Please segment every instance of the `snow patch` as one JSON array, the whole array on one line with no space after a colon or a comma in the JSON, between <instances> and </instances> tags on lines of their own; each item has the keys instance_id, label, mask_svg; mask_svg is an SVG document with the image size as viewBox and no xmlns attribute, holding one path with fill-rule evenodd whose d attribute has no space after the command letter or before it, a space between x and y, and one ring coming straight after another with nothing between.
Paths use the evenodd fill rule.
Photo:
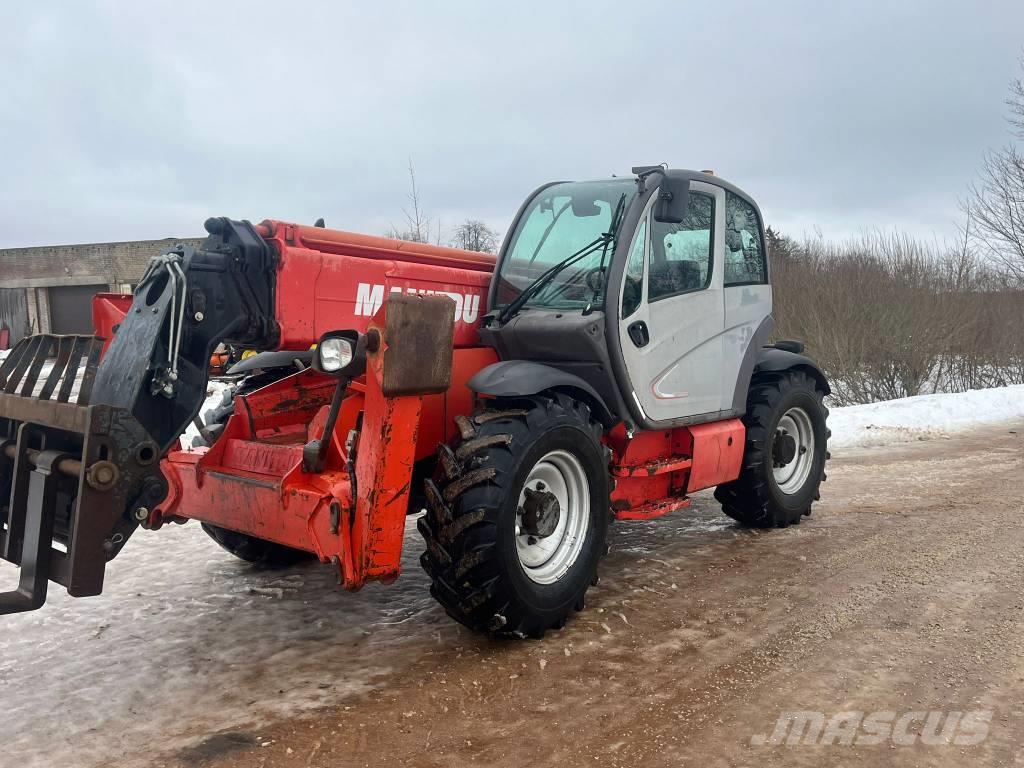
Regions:
<instances>
[{"instance_id":1,"label":"snow patch","mask_svg":"<svg viewBox=\"0 0 1024 768\"><path fill-rule=\"evenodd\" d=\"M207 412L217 408L222 404L223 393L231 387L231 383L218 380L210 380L207 387L207 396L199 411L199 416L205 425L207 421ZM182 448L187 449L192 447L194 438L199 437L199 432L194 424L189 424L182 436L179 438Z\"/></svg>"},{"instance_id":2,"label":"snow patch","mask_svg":"<svg viewBox=\"0 0 1024 768\"><path fill-rule=\"evenodd\" d=\"M834 452L844 449L885 445L896 443L945 437L951 433L986 425L1024 420L1024 385L1013 386L954 393L930 394L874 403L830 409L829 425L833 432L828 446Z\"/></svg>"}]
</instances>

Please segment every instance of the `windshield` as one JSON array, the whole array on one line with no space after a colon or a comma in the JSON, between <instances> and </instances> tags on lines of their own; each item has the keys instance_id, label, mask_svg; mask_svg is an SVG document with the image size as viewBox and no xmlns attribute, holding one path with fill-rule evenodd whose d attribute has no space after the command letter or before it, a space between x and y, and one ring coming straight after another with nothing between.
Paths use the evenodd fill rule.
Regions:
<instances>
[{"instance_id":1,"label":"windshield","mask_svg":"<svg viewBox=\"0 0 1024 768\"><path fill-rule=\"evenodd\" d=\"M626 210L636 193L636 182L631 177L604 181L562 183L545 188L531 201L519 220L511 238L508 253L501 263L496 301L498 307L506 305L547 270L591 243L611 228L613 214L622 196ZM584 308L593 301L600 304L605 282L600 269L603 260L605 269L609 266L614 248L613 242L604 254L601 247L568 266L529 299L526 305L563 309Z\"/></svg>"}]
</instances>

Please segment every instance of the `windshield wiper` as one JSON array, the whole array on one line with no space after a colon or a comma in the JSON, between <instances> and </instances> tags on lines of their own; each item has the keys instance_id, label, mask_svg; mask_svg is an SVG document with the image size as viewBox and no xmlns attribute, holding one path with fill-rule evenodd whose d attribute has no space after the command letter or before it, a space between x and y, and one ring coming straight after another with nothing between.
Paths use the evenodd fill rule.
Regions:
<instances>
[{"instance_id":1,"label":"windshield wiper","mask_svg":"<svg viewBox=\"0 0 1024 768\"><path fill-rule=\"evenodd\" d=\"M497 317L499 323L505 323L521 310L525 304L554 278L561 271L591 254L604 245L612 238L613 234L609 232L601 235L593 241L548 269L529 284L508 304L500 311Z\"/></svg>"},{"instance_id":2,"label":"windshield wiper","mask_svg":"<svg viewBox=\"0 0 1024 768\"><path fill-rule=\"evenodd\" d=\"M595 282L593 292L590 300L582 312L583 315L589 315L593 310L593 306L603 286L604 278L605 261L609 244L616 240L625 214L625 206L626 196L624 192L619 199L612 217L612 223L610 229L610 238L606 240L602 248L601 259L598 269L598 282Z\"/></svg>"}]
</instances>

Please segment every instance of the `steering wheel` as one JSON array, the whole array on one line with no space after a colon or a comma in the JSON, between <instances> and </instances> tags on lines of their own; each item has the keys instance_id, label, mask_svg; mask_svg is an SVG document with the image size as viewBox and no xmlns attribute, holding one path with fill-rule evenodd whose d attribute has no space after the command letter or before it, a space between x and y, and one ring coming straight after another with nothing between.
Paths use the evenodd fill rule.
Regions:
<instances>
[{"instance_id":1,"label":"steering wheel","mask_svg":"<svg viewBox=\"0 0 1024 768\"><path fill-rule=\"evenodd\" d=\"M604 282L603 275L607 268L603 266L597 266L590 269L584 274L583 281L589 289L595 293L599 292L603 286Z\"/></svg>"},{"instance_id":2,"label":"steering wheel","mask_svg":"<svg viewBox=\"0 0 1024 768\"><path fill-rule=\"evenodd\" d=\"M569 281L560 284L554 290L551 296L562 297L583 298L582 294L585 287L589 295L593 295L600 290L603 285L603 279L599 277L606 267L596 266L572 275Z\"/></svg>"}]
</instances>

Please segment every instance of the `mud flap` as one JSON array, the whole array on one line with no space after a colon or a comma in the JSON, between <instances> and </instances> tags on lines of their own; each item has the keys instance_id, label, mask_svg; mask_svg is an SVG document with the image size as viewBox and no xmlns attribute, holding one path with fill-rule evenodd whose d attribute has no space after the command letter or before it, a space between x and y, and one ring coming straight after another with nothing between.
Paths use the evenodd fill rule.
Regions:
<instances>
[{"instance_id":1,"label":"mud flap","mask_svg":"<svg viewBox=\"0 0 1024 768\"><path fill-rule=\"evenodd\" d=\"M89 405L89 396L103 340L90 336L62 336L38 335L22 340L0 367L0 558L20 567L17 588L0 593L0 615L33 610L44 604L49 580L61 584L76 598L101 593L106 563L118 553L128 538L168 490L159 469L160 448L127 410L107 405Z\"/></svg>"}]
</instances>

